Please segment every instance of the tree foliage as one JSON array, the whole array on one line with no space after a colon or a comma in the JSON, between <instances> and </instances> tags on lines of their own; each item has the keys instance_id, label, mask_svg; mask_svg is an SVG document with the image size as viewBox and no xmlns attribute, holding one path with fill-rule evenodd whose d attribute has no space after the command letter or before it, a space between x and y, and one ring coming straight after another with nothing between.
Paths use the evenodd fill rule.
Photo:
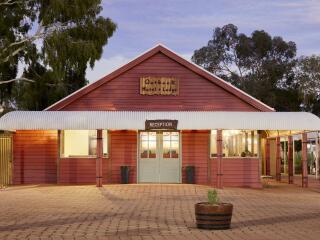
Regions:
<instances>
[{"instance_id":1,"label":"tree foliage","mask_svg":"<svg viewBox=\"0 0 320 240\"><path fill-rule=\"evenodd\" d=\"M286 42L279 36L274 37L262 30L256 30L249 36L242 33L238 33L237 27L231 23L222 27L215 28L212 39L208 41L207 45L195 51L192 60L197 64L202 66L209 71L219 76L269 105L283 111L295 111L299 110L300 106L297 84L294 80L295 76L293 70L297 62L296 55L296 46L294 42Z\"/></svg>"},{"instance_id":2,"label":"tree foliage","mask_svg":"<svg viewBox=\"0 0 320 240\"><path fill-rule=\"evenodd\" d=\"M111 20L100 15L102 9L101 0L26 0L0 0L0 7L0 61L0 78L1 102L5 102L6 106L23 109L41 110L65 96L87 84L85 74L88 66L93 67L96 60L101 59L103 48L116 29L116 25ZM17 66L20 61L26 66L24 71L23 78L17 78Z\"/></svg>"},{"instance_id":3,"label":"tree foliage","mask_svg":"<svg viewBox=\"0 0 320 240\"><path fill-rule=\"evenodd\" d=\"M297 64L294 71L295 73L295 83L299 92L299 95L301 99L301 110L312 112L320 116L320 56L313 55L311 56L303 56L298 59Z\"/></svg>"}]
</instances>

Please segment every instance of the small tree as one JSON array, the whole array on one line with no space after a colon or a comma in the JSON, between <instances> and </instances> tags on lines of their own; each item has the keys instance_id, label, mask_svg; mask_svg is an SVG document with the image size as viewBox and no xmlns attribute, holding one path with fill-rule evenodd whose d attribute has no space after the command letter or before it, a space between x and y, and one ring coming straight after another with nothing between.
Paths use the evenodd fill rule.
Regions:
<instances>
[{"instance_id":1,"label":"small tree","mask_svg":"<svg viewBox=\"0 0 320 240\"><path fill-rule=\"evenodd\" d=\"M211 189L213 190L208 190L208 202L213 205L219 204L220 201L218 197L218 193L216 189Z\"/></svg>"}]
</instances>

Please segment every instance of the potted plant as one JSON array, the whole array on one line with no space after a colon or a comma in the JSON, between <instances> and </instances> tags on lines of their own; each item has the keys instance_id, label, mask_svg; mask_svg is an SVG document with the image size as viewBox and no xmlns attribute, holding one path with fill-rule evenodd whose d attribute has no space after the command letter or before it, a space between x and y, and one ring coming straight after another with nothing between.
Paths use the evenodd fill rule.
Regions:
<instances>
[{"instance_id":1,"label":"potted plant","mask_svg":"<svg viewBox=\"0 0 320 240\"><path fill-rule=\"evenodd\" d=\"M223 203L219 200L217 191L214 189L212 190L208 190L208 202L202 202L195 204L195 208L196 222L198 228L205 229L230 229L233 207L233 205L229 203Z\"/></svg>"}]
</instances>

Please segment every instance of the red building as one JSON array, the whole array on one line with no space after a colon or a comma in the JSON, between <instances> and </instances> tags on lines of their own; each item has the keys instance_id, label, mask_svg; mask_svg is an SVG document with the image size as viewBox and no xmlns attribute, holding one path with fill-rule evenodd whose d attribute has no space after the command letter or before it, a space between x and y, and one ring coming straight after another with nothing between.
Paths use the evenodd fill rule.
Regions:
<instances>
[{"instance_id":1,"label":"red building","mask_svg":"<svg viewBox=\"0 0 320 240\"><path fill-rule=\"evenodd\" d=\"M306 162L307 146L307 132L319 129L319 120L316 116L306 113L275 113L273 109L221 79L184 59L162 45L158 45L112 73L64 98L41 112L14 112L4 115L0 120L0 129L8 131L13 130L13 169L12 180L13 184L39 184L43 183L76 184L109 184L120 183L120 166L130 166L129 183L186 183L186 166L195 166L195 183L217 186L261 187L261 174L273 174L279 179L284 174L290 176L294 175L293 168L292 144L292 134L298 134L302 139L302 153L301 172L306 178L308 166ZM287 137L287 170L281 168L281 137Z\"/></svg>"}]
</instances>

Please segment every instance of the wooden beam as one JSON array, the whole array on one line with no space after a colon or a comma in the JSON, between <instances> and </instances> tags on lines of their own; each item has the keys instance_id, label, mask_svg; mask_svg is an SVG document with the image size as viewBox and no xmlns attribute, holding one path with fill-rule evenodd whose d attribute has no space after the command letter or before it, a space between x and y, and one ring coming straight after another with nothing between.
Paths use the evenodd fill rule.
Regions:
<instances>
[{"instance_id":1,"label":"wooden beam","mask_svg":"<svg viewBox=\"0 0 320 240\"><path fill-rule=\"evenodd\" d=\"M250 142L251 140L251 149L250 150L253 157L254 151L254 144L255 146L254 141L255 137L254 139L255 135L254 137L254 131L251 131L250 140L251 138ZM256 149L257 151L258 154L258 149ZM256 145L259 146L259 144ZM258 138L257 140L259 140Z\"/></svg>"},{"instance_id":2,"label":"wooden beam","mask_svg":"<svg viewBox=\"0 0 320 240\"><path fill-rule=\"evenodd\" d=\"M257 131L257 137L256 135L257 143L257 148L256 150L258 158L258 174L259 178L258 178L261 183L261 176L263 172L262 161L262 156L261 145L262 141L261 136L259 131ZM252 138L251 139L252 146L254 145L254 131L252 131L251 134ZM251 156L254 156L254 147L252 147L252 153L253 155Z\"/></svg>"},{"instance_id":3,"label":"wooden beam","mask_svg":"<svg viewBox=\"0 0 320 240\"><path fill-rule=\"evenodd\" d=\"M102 130L97 130L97 150L96 169L96 186L98 187L102 187L102 166L103 148L103 143Z\"/></svg>"},{"instance_id":4,"label":"wooden beam","mask_svg":"<svg viewBox=\"0 0 320 240\"><path fill-rule=\"evenodd\" d=\"M320 161L319 163L320 159L320 145L319 147L320 141L319 136L319 132L317 132L316 143L316 157L315 162L316 174L315 172L316 179L319 179L319 167Z\"/></svg>"},{"instance_id":5,"label":"wooden beam","mask_svg":"<svg viewBox=\"0 0 320 240\"><path fill-rule=\"evenodd\" d=\"M308 187L308 174L307 157L307 133L303 133L302 136L302 187Z\"/></svg>"},{"instance_id":6,"label":"wooden beam","mask_svg":"<svg viewBox=\"0 0 320 240\"><path fill-rule=\"evenodd\" d=\"M58 147L57 152L57 161L56 165L57 171L57 184L61 183L60 182L60 165L61 149L61 137L62 131L60 130L58 130L57 135L58 133L57 140Z\"/></svg>"},{"instance_id":7,"label":"wooden beam","mask_svg":"<svg viewBox=\"0 0 320 240\"><path fill-rule=\"evenodd\" d=\"M280 151L281 153L280 148L281 148L280 141L280 137L277 137L276 140L276 181L281 181L281 160Z\"/></svg>"},{"instance_id":8,"label":"wooden beam","mask_svg":"<svg viewBox=\"0 0 320 240\"><path fill-rule=\"evenodd\" d=\"M211 155L210 144L209 146L209 156L207 164L207 181L208 185L211 185L212 183L211 170L212 172L212 160ZM212 139L211 131L209 131L208 140L211 145L211 139L212 141L211 137ZM182 141L182 130L180 133L180 141Z\"/></svg>"},{"instance_id":9,"label":"wooden beam","mask_svg":"<svg viewBox=\"0 0 320 240\"><path fill-rule=\"evenodd\" d=\"M270 174L270 139L266 139L265 154L266 174L267 175L269 176Z\"/></svg>"},{"instance_id":10,"label":"wooden beam","mask_svg":"<svg viewBox=\"0 0 320 240\"><path fill-rule=\"evenodd\" d=\"M288 136L288 183L291 184L293 183L293 138L292 136Z\"/></svg>"},{"instance_id":11,"label":"wooden beam","mask_svg":"<svg viewBox=\"0 0 320 240\"><path fill-rule=\"evenodd\" d=\"M217 188L223 188L223 171L222 160L223 154L222 137L222 130L217 130Z\"/></svg>"}]
</instances>

